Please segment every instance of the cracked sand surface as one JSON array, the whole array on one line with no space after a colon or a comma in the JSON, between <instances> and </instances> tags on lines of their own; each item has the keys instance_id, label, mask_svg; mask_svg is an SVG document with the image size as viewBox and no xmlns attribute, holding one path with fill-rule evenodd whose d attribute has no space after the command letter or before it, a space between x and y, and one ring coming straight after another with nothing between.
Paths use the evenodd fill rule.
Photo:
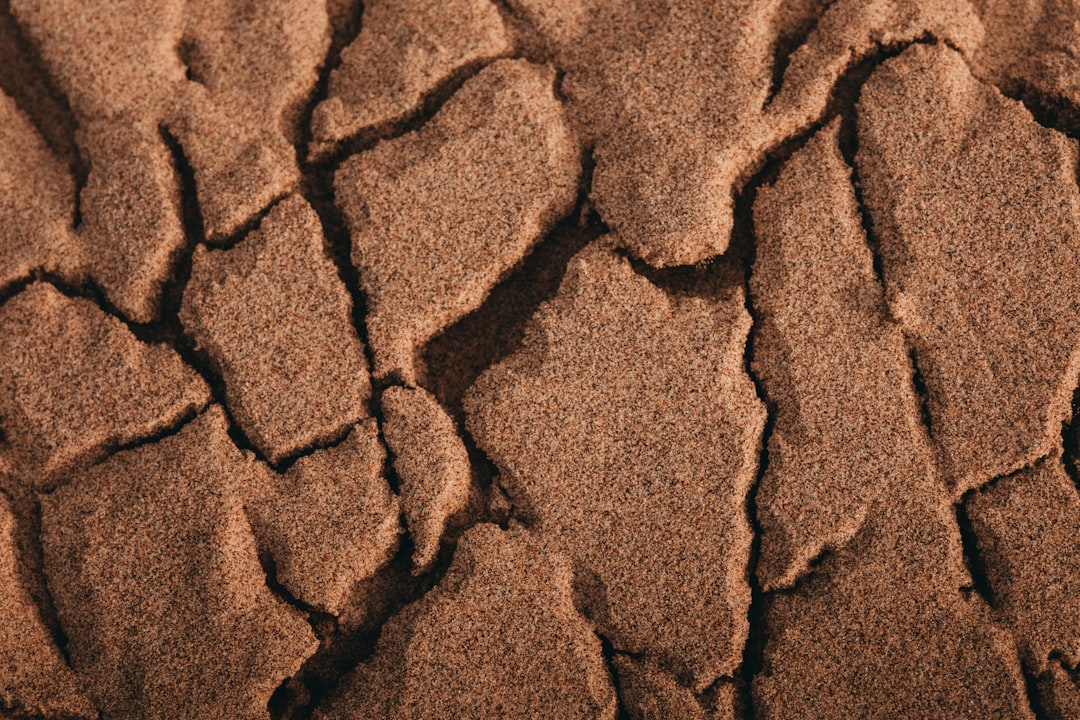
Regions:
<instances>
[{"instance_id":1,"label":"cracked sand surface","mask_svg":"<svg viewBox=\"0 0 1080 720\"><path fill-rule=\"evenodd\" d=\"M1079 5L1075 0L278 0L0 1L0 719L155 718L535 718L1080 718L1079 419L1071 415L1080 372Z\"/></svg>"}]
</instances>

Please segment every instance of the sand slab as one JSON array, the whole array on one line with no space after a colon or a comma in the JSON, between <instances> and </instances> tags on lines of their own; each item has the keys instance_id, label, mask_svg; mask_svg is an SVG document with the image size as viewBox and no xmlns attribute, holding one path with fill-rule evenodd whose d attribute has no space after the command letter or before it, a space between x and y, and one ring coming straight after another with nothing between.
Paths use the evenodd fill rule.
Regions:
<instances>
[{"instance_id":1,"label":"sand slab","mask_svg":"<svg viewBox=\"0 0 1080 720\"><path fill-rule=\"evenodd\" d=\"M90 300L66 297L48 283L36 282L0 306L0 365L6 369L0 376L0 427L4 436L0 446L20 480L37 488L50 484L81 461L93 460L109 449L148 438L171 427L208 405L211 392L204 382L169 346L141 343L122 322L104 313Z\"/></svg>"},{"instance_id":2,"label":"sand slab","mask_svg":"<svg viewBox=\"0 0 1080 720\"><path fill-rule=\"evenodd\" d=\"M1066 473L1059 455L1053 455L972 495L965 503L995 607L1016 636L1025 665L1034 674L1044 673L1051 656L1059 657L1072 668L1080 661L1080 493Z\"/></svg>"},{"instance_id":3,"label":"sand slab","mask_svg":"<svg viewBox=\"0 0 1080 720\"><path fill-rule=\"evenodd\" d=\"M304 617L270 592L258 560L255 540L244 512L242 497L258 481L259 466L237 450L226 434L226 420L220 408L213 407L174 436L117 455L79 474L78 479L43 500L43 541L48 582L66 635L72 664L104 718L265 718L267 701L281 680L293 674L318 645Z\"/></svg>"},{"instance_id":4,"label":"sand slab","mask_svg":"<svg viewBox=\"0 0 1080 720\"><path fill-rule=\"evenodd\" d=\"M492 525L478 525L460 540L452 567L437 588L393 618L384 627L375 656L346 679L330 703L315 716L321 720L341 720L377 717L399 720L444 717L477 718L615 718L615 694L603 660L600 642L572 605L572 573L567 560L545 552L521 529L505 532Z\"/></svg>"},{"instance_id":5,"label":"sand slab","mask_svg":"<svg viewBox=\"0 0 1080 720\"><path fill-rule=\"evenodd\" d=\"M520 60L496 62L468 81L421 130L377 145L374 149L349 158L335 176L336 198L347 220L352 240L352 253L368 303L368 332L378 378L397 376L406 383L417 383L416 359L423 346L437 332L480 305L493 286L513 268L575 202L580 166L579 150L553 92L554 70Z\"/></svg>"},{"instance_id":6,"label":"sand slab","mask_svg":"<svg viewBox=\"0 0 1080 720\"><path fill-rule=\"evenodd\" d=\"M396 549L401 531L399 500L390 489L383 475L385 452L378 438L378 429L373 419L356 425L340 444L300 458L283 476L276 476L267 483L265 493L251 501L249 511L252 525L260 544L268 549L275 562L275 579L295 597L308 605L332 614L340 613L350 589L357 583L370 577L390 559Z\"/></svg>"},{"instance_id":7,"label":"sand slab","mask_svg":"<svg viewBox=\"0 0 1080 720\"><path fill-rule=\"evenodd\" d=\"M377 0L365 4L360 35L341 53L341 64L331 73L327 98L315 108L311 123L314 154L319 155L362 131L402 120L418 110L427 96L446 82L483 62L509 53L510 42L497 8L491 0Z\"/></svg>"},{"instance_id":8,"label":"sand slab","mask_svg":"<svg viewBox=\"0 0 1080 720\"><path fill-rule=\"evenodd\" d=\"M6 499L0 494L0 669L0 716L4 711L47 718L66 717L90 718L94 715L93 707L79 689L74 674L66 664L29 594L23 587L19 565L20 561L15 534L15 519Z\"/></svg>"},{"instance_id":9,"label":"sand slab","mask_svg":"<svg viewBox=\"0 0 1080 720\"><path fill-rule=\"evenodd\" d=\"M820 552L841 548L861 526L869 508L886 488L901 484L914 485L935 471L926 432L919 422L911 364L900 332L888 318L883 291L876 278L848 168L838 148L838 122L817 133L784 167L774 186L760 189L754 208L756 255L750 282L758 322L753 337L753 368L767 398L776 406L775 424L769 440L769 462L755 498L763 540L757 570L764 589L791 586Z\"/></svg>"},{"instance_id":10,"label":"sand slab","mask_svg":"<svg viewBox=\"0 0 1080 720\"><path fill-rule=\"evenodd\" d=\"M1080 194L1076 186L1077 143L1035 123L1025 109L974 78L959 54L940 46L916 46L880 66L863 89L858 112L859 151L856 161L874 231L878 237L890 309L911 341L926 390L933 437L939 445L947 479L960 492L1024 466L1047 454L1059 439L1080 369Z\"/></svg>"},{"instance_id":11,"label":"sand slab","mask_svg":"<svg viewBox=\"0 0 1080 720\"><path fill-rule=\"evenodd\" d=\"M465 508L469 500L471 481L471 468L467 452L454 423L432 395L423 389L392 386L383 393L381 403L384 416L383 433L393 458L394 467L399 477L403 509L415 547L413 561L417 571L427 569L436 558L448 520Z\"/></svg>"},{"instance_id":12,"label":"sand slab","mask_svg":"<svg viewBox=\"0 0 1080 720\"><path fill-rule=\"evenodd\" d=\"M229 250L196 249L180 315L185 329L221 372L228 406L249 439L274 464L307 448L339 439L350 425L366 417L370 388L366 358L352 322L352 301L326 251L319 218L302 197L292 195L276 205L255 230Z\"/></svg>"},{"instance_id":13,"label":"sand slab","mask_svg":"<svg viewBox=\"0 0 1080 720\"><path fill-rule=\"evenodd\" d=\"M738 667L747 631L746 618L749 592L744 573L752 537L743 502L755 475L758 444L766 414L743 367L742 353L750 323L738 282L717 289L714 298L670 297L631 269L629 262L592 244L570 262L556 299L542 304L517 351L481 376L465 400L468 430L495 464L517 511L572 558L597 625L618 649L643 652L699 690Z\"/></svg>"}]
</instances>

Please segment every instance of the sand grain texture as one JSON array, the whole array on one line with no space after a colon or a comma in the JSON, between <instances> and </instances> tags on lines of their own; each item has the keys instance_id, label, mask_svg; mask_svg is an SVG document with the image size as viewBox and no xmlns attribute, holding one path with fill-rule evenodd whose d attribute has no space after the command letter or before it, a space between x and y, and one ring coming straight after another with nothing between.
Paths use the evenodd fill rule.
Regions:
<instances>
[{"instance_id":1,"label":"sand grain texture","mask_svg":"<svg viewBox=\"0 0 1080 720\"><path fill-rule=\"evenodd\" d=\"M360 132L403 120L420 109L424 100L444 83L485 61L508 54L510 42L497 8L490 0L375 0L365 4L362 27L359 36L342 52L340 65L331 73L327 98L315 110L311 121L315 155L319 155Z\"/></svg>"},{"instance_id":2,"label":"sand grain texture","mask_svg":"<svg viewBox=\"0 0 1080 720\"><path fill-rule=\"evenodd\" d=\"M835 122L817 134L784 166L776 185L759 190L754 209L756 253L750 284L758 321L753 338L753 368L767 398L776 405L775 426L769 440L769 462L756 497L763 546L756 570L764 590L793 585L822 551L839 549L854 536L883 490L897 484L913 484L934 471L926 450L925 432L912 411L917 402L903 337L888 317L850 180L851 172L840 153L837 137L840 126ZM880 450L891 445L896 450L886 456Z\"/></svg>"},{"instance_id":3,"label":"sand grain texture","mask_svg":"<svg viewBox=\"0 0 1080 720\"><path fill-rule=\"evenodd\" d=\"M352 323L352 301L326 252L319 218L302 197L292 195L276 205L255 230L228 251L197 247L180 314L185 329L221 371L228 406L251 441L274 464L307 448L339 439L351 424L367 417L370 383L362 345Z\"/></svg>"},{"instance_id":4,"label":"sand grain texture","mask_svg":"<svg viewBox=\"0 0 1080 720\"><path fill-rule=\"evenodd\" d=\"M940 46L915 46L882 65L864 87L859 104L857 165L874 230L878 237L890 309L910 338L926 389L932 433L940 449L947 479L959 493L1024 466L1049 453L1060 435L1080 369L1080 194L1076 186L1077 143L1036 124L1024 108L974 78L960 55Z\"/></svg>"},{"instance_id":5,"label":"sand grain texture","mask_svg":"<svg viewBox=\"0 0 1080 720\"><path fill-rule=\"evenodd\" d=\"M0 236L0 291L31 274L32 270L41 269L52 274L70 277L78 274L80 265L79 250L69 232L74 212L74 182L68 169L51 151L40 134L12 97L0 90Z\"/></svg>"},{"instance_id":6,"label":"sand grain texture","mask_svg":"<svg viewBox=\"0 0 1080 720\"><path fill-rule=\"evenodd\" d=\"M598 626L618 649L644 653L701 691L718 676L732 673L741 660L749 593L744 574L752 537L742 502L754 478L765 412L743 367L742 353L750 323L734 273L712 298L670 297L632 270L627 261L593 243L571 261L556 298L540 306L518 351L482 375L465 399L468 430L496 465L517 511L571 557Z\"/></svg>"},{"instance_id":7,"label":"sand grain texture","mask_svg":"<svg viewBox=\"0 0 1080 720\"><path fill-rule=\"evenodd\" d=\"M275 563L275 577L293 596L310 606L335 615L341 612L348 593L355 584L370 577L390 559L396 549L401 531L399 500L390 489L383 475L385 452L378 438L378 429L373 419L356 425L340 444L300 458L286 473L271 480L264 495L253 500L249 512L254 531L261 544L267 547Z\"/></svg>"},{"instance_id":8,"label":"sand grain texture","mask_svg":"<svg viewBox=\"0 0 1080 720\"><path fill-rule=\"evenodd\" d=\"M1080 663L1080 493L1067 474L1059 456L1053 455L972 495L965 504L986 573L993 602L1016 637L1026 666L1036 675L1045 671L1052 656L1060 657L1070 668Z\"/></svg>"},{"instance_id":9,"label":"sand grain texture","mask_svg":"<svg viewBox=\"0 0 1080 720\"><path fill-rule=\"evenodd\" d=\"M648 660L638 660L626 655L616 655L613 664L617 673L620 703L631 720L732 720L736 718L734 685L722 682L712 700L712 707L707 707L689 688L679 685L672 676Z\"/></svg>"},{"instance_id":10,"label":"sand grain texture","mask_svg":"<svg viewBox=\"0 0 1080 720\"><path fill-rule=\"evenodd\" d=\"M146 439L175 425L206 406L211 396L207 385L169 346L141 343L122 322L104 313L91 300L67 297L47 283L37 281L0 306L0 363L6 370L0 377L0 448L24 483L40 488L52 483L79 461L93 460L114 447Z\"/></svg>"},{"instance_id":11,"label":"sand grain texture","mask_svg":"<svg viewBox=\"0 0 1080 720\"><path fill-rule=\"evenodd\" d=\"M815 135L786 165L774 187L761 190L754 212L760 242L751 280L755 300L762 300L762 317L754 341L754 365L778 414L769 445L769 463L757 497L763 536L759 569L764 587L795 581L790 566L805 572L809 551L828 546L830 553L792 593L774 596L766 608L765 670L754 679L754 705L761 717L931 718L1028 717L1023 681L1007 637L959 593L966 579L959 533L935 468L932 446L920 422L910 363L898 331L886 318L883 296L860 225L849 170L839 152L835 124ZM839 518L832 514L838 506L848 510Z\"/></svg>"},{"instance_id":12,"label":"sand grain texture","mask_svg":"<svg viewBox=\"0 0 1080 720\"><path fill-rule=\"evenodd\" d=\"M368 300L368 331L378 379L395 376L407 383L416 383L421 370L415 367L422 347L433 335L481 304L493 286L508 273L573 205L577 192L580 159L578 148L553 91L554 71L522 60L497 61L469 80L423 128L349 158L335 176L335 193L352 235L352 257Z\"/></svg>"},{"instance_id":13,"label":"sand grain texture","mask_svg":"<svg viewBox=\"0 0 1080 720\"><path fill-rule=\"evenodd\" d=\"M695 263L726 251L732 231L735 193L762 163L769 150L810 127L824 113L834 84L848 68L883 45L897 45L929 34L964 48L975 48L982 37L978 18L965 0L836 0L826 11L804 45L792 55L777 96L773 97L774 50L787 16L778 0L742 0L720 3L680 0L636 3L596 0L509 0L511 6L545 35L557 65L567 72L563 87L575 125L597 161L590 195L604 220L615 231L610 241L653 265L662 267Z\"/></svg>"},{"instance_id":14,"label":"sand grain texture","mask_svg":"<svg viewBox=\"0 0 1080 720\"><path fill-rule=\"evenodd\" d=\"M75 669L104 718L265 718L267 701L279 682L293 674L318 645L303 616L269 592L258 559L255 541L243 509L243 495L259 482L260 468L236 449L226 434L226 420L220 408L213 407L174 436L116 455L79 475L78 479L43 501L43 541L49 585L69 641L68 649Z\"/></svg>"},{"instance_id":15,"label":"sand grain texture","mask_svg":"<svg viewBox=\"0 0 1080 720\"><path fill-rule=\"evenodd\" d=\"M78 687L74 673L66 664L50 633L40 618L38 609L22 584L19 555L15 535L15 518L6 499L0 494L0 717L7 710L15 714L48 718L64 717L89 718L94 716L94 709Z\"/></svg>"},{"instance_id":16,"label":"sand grain texture","mask_svg":"<svg viewBox=\"0 0 1080 720\"><path fill-rule=\"evenodd\" d=\"M545 551L521 529L505 532L492 525L479 525L467 532L459 542L454 562L438 587L394 617L385 626L374 658L358 667L318 716L319 720L342 720L377 717L399 720L437 717L484 718L615 718L616 697L604 663L600 641L573 606L572 571L566 559Z\"/></svg>"},{"instance_id":17,"label":"sand grain texture","mask_svg":"<svg viewBox=\"0 0 1080 720\"><path fill-rule=\"evenodd\" d=\"M415 546L413 561L417 572L427 569L437 557L447 521L467 506L472 481L471 468L467 452L454 423L432 395L423 389L392 386L383 393L381 403L384 416L383 433L393 458L394 467L399 477L403 509Z\"/></svg>"}]
</instances>

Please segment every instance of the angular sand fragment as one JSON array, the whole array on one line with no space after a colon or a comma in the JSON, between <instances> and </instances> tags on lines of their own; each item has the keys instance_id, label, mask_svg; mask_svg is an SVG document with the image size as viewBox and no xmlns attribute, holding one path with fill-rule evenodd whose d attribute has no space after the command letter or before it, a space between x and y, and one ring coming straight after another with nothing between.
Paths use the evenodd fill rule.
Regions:
<instances>
[{"instance_id":1,"label":"angular sand fragment","mask_svg":"<svg viewBox=\"0 0 1080 720\"><path fill-rule=\"evenodd\" d=\"M1080 4L1075 0L972 0L987 30L985 43L974 56L973 66L978 76L993 83L1011 96L1034 96L1038 102L1064 109L1074 122L1080 117Z\"/></svg>"},{"instance_id":2,"label":"angular sand fragment","mask_svg":"<svg viewBox=\"0 0 1080 720\"><path fill-rule=\"evenodd\" d=\"M931 476L918 487L895 486L869 511L866 523L853 540L822 563L817 571L791 594L776 595L766 613L764 669L753 681L754 707L760 718L898 718L956 720L963 718L1032 718L1013 641L992 623L983 608L959 593L966 581L959 535L948 499L933 497L938 485ZM881 463L895 455L890 446L883 446Z\"/></svg>"},{"instance_id":3,"label":"angular sand fragment","mask_svg":"<svg viewBox=\"0 0 1080 720\"><path fill-rule=\"evenodd\" d=\"M135 0L100 3L75 0L11 0L11 10L29 38L39 48L46 67L68 99L79 127L76 138L91 170L80 201L85 227L79 229L79 240L86 249L87 273L102 287L111 302L133 321L146 322L155 319L159 311L162 287L185 240L179 216L179 186L170 154L159 133L160 109L174 85L183 80L183 68L175 51L181 38L182 0L164 0L149 4Z\"/></svg>"},{"instance_id":4,"label":"angular sand fragment","mask_svg":"<svg viewBox=\"0 0 1080 720\"><path fill-rule=\"evenodd\" d=\"M77 0L12 0L11 10L40 52L46 67L68 99L79 127L77 141L90 169L80 202L85 225L77 230L87 273L104 291L112 303L129 318L140 323L158 319L163 287L186 243L180 215L180 183L161 129L167 125L178 137L194 170L205 230L212 239L232 234L273 199L287 193L299 178L293 147L301 106L312 89L329 39L324 3L293 0L226 2L222 0L163 0L148 4L134 0L100 3Z\"/></svg>"},{"instance_id":5,"label":"angular sand fragment","mask_svg":"<svg viewBox=\"0 0 1080 720\"><path fill-rule=\"evenodd\" d=\"M1062 667L1060 663L1055 662L1051 664L1049 672L1041 677L1038 684L1041 703L1049 720L1075 720L1080 717L1080 674Z\"/></svg>"},{"instance_id":6,"label":"angular sand fragment","mask_svg":"<svg viewBox=\"0 0 1080 720\"><path fill-rule=\"evenodd\" d=\"M374 658L358 667L327 705L316 712L318 720L376 718L419 720L423 718L615 718L616 701L599 640L573 606L572 570L564 558L543 550L521 529L505 532L492 525L479 525L468 531L458 543L453 564L437 587L384 625Z\"/></svg>"},{"instance_id":7,"label":"angular sand fragment","mask_svg":"<svg viewBox=\"0 0 1080 720\"><path fill-rule=\"evenodd\" d=\"M42 621L29 593L22 587L15 531L15 520L5 498L0 494L0 717L5 710L21 716L89 718L95 716L93 707L77 687L75 675L67 665Z\"/></svg>"},{"instance_id":8,"label":"angular sand fragment","mask_svg":"<svg viewBox=\"0 0 1080 720\"><path fill-rule=\"evenodd\" d=\"M1062 657L1067 665L1075 667L1080 660L1080 493L1066 473L1059 454L1055 454L1037 465L1000 480L973 495L965 504L985 568L994 604L1016 637L1026 667L1035 675L1044 672L1052 654Z\"/></svg>"},{"instance_id":9,"label":"angular sand fragment","mask_svg":"<svg viewBox=\"0 0 1080 720\"><path fill-rule=\"evenodd\" d=\"M371 419L354 427L349 436L338 445L301 458L281 477L274 478L264 496L254 499L250 505L251 524L261 545L267 547L275 562L276 578L293 596L310 606L335 615L339 613L348 592L356 583L371 576L390 559L396 549L401 531L399 503L382 474L386 452L379 441L377 423Z\"/></svg>"},{"instance_id":10,"label":"angular sand fragment","mask_svg":"<svg viewBox=\"0 0 1080 720\"><path fill-rule=\"evenodd\" d=\"M314 652L318 643L302 615L269 592L241 500L262 471L252 458L245 458L228 439L224 414L215 406L172 437L115 455L43 499L43 546L49 583L69 645L72 664L104 718L267 718L267 700L281 681L296 672L305 658Z\"/></svg>"},{"instance_id":11,"label":"angular sand fragment","mask_svg":"<svg viewBox=\"0 0 1080 720\"><path fill-rule=\"evenodd\" d=\"M332 260L326 255L320 220L308 204L299 196L290 196L273 208L257 229L229 250L211 250L201 245L195 249L190 280L185 290L180 316L185 329L218 366L224 381L227 405L247 436L273 464L308 447L338 439L349 426L367 416L370 382L362 346L352 322L352 302Z\"/></svg>"},{"instance_id":12,"label":"angular sand fragment","mask_svg":"<svg viewBox=\"0 0 1080 720\"><path fill-rule=\"evenodd\" d=\"M774 429L769 441L769 462L756 495L757 516L763 532L757 573L765 591L792 585L821 551L841 548L861 526L868 508L884 489L900 484L917 484L934 473L927 435L919 420L911 366L901 334L888 318L883 292L875 274L848 168L838 147L838 121L816 135L787 162L774 186L760 188L754 208L756 255L750 285L758 321L754 334L753 368L767 398L776 408Z\"/></svg>"},{"instance_id":13,"label":"angular sand fragment","mask_svg":"<svg viewBox=\"0 0 1080 720\"><path fill-rule=\"evenodd\" d=\"M491 0L377 0L365 3L360 34L341 54L341 65L331 73L327 98L316 108L312 117L312 133L316 150L327 149L365 129L401 120L418 109L428 94L463 70L509 52L511 45L496 6Z\"/></svg>"},{"instance_id":14,"label":"angular sand fragment","mask_svg":"<svg viewBox=\"0 0 1080 720\"><path fill-rule=\"evenodd\" d=\"M749 590L745 576L752 534L746 518L745 497L754 480L765 412L744 369L743 352L751 320L745 310L740 278L734 273L709 297L671 297L634 272L627 260L592 244L571 260L556 299L541 305L518 351L483 374L466 396L467 426L479 445L500 468L502 484L541 532L569 554L586 592L586 602L599 627L618 649L642 653L684 678L697 692L739 665L746 637Z\"/></svg>"},{"instance_id":15,"label":"angular sand fragment","mask_svg":"<svg viewBox=\"0 0 1080 720\"><path fill-rule=\"evenodd\" d=\"M711 709L704 706L689 689L678 684L673 677L648 660L638 660L626 655L617 654L613 662L618 678L619 701L631 720L736 720L734 686L730 683L720 683L715 699L715 707Z\"/></svg>"},{"instance_id":16,"label":"angular sand fragment","mask_svg":"<svg viewBox=\"0 0 1080 720\"><path fill-rule=\"evenodd\" d=\"M488 292L573 205L577 191L580 162L579 149L553 93L554 71L519 60L495 62L465 84L421 130L378 145L345 161L335 178L335 191L353 239L353 260L368 300L368 332L379 379L396 374L407 384L417 384L416 357L426 340L482 303Z\"/></svg>"},{"instance_id":17,"label":"angular sand fragment","mask_svg":"<svg viewBox=\"0 0 1080 720\"><path fill-rule=\"evenodd\" d=\"M166 429L205 407L211 396L205 382L168 346L142 344L120 321L105 314L87 299L66 297L50 285L36 281L0 307L0 367L6 368L0 377L0 444L23 481L38 487L46 486L78 461L93 460L110 447L142 440Z\"/></svg>"},{"instance_id":18,"label":"angular sand fragment","mask_svg":"<svg viewBox=\"0 0 1080 720\"><path fill-rule=\"evenodd\" d=\"M858 170L881 251L889 305L912 342L925 385L933 436L940 448L946 477L960 492L1024 466L1049 453L1060 436L1060 424L1068 414L1080 364L1080 194L1076 186L1077 143L1038 125L1021 106L973 78L961 56L945 47L920 45L883 64L864 86L860 102Z\"/></svg>"},{"instance_id":19,"label":"angular sand fragment","mask_svg":"<svg viewBox=\"0 0 1080 720\"><path fill-rule=\"evenodd\" d=\"M291 191L300 179L294 144L300 142L300 118L318 80L318 71L329 45L329 23L324 0L187 0L182 45L192 82L182 83L172 97L168 119L194 169L199 205L207 237L212 240L231 236L273 200Z\"/></svg>"},{"instance_id":20,"label":"angular sand fragment","mask_svg":"<svg viewBox=\"0 0 1080 720\"><path fill-rule=\"evenodd\" d=\"M69 232L74 212L74 183L69 170L50 150L41 136L12 98L0 90L0 291L39 268L51 273L67 277L77 276L80 264L78 250Z\"/></svg>"},{"instance_id":21,"label":"angular sand fragment","mask_svg":"<svg viewBox=\"0 0 1080 720\"><path fill-rule=\"evenodd\" d=\"M778 143L810 127L824 112L833 86L846 69L884 44L898 44L931 34L964 49L973 49L981 38L981 26L966 0L838 0L831 4L804 47L792 55L778 95L772 99L775 46L787 17L778 0L743 0L722 3L694 0L648 3L631 3L597 0L510 0L511 7L548 37L556 65L567 72L562 88L578 131L594 149L593 202L614 233L612 241L655 266L691 264L726 251L733 220L733 195Z\"/></svg>"},{"instance_id":22,"label":"angular sand fragment","mask_svg":"<svg viewBox=\"0 0 1080 720\"><path fill-rule=\"evenodd\" d=\"M383 434L393 456L394 467L400 479L400 490L405 515L415 546L413 561L417 572L427 569L436 558L448 519L467 505L471 483L471 468L467 451L454 423L432 395L421 388L408 388L392 386L383 393L381 402L384 415Z\"/></svg>"}]
</instances>

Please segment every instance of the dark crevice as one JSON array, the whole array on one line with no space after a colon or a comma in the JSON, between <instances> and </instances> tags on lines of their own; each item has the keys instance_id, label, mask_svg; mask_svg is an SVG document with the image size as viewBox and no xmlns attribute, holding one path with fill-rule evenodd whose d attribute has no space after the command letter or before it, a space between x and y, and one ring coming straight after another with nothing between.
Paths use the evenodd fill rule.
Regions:
<instances>
[{"instance_id":1,"label":"dark crevice","mask_svg":"<svg viewBox=\"0 0 1080 720\"><path fill-rule=\"evenodd\" d=\"M1042 698L1039 686L1040 682L1040 678L1024 671L1024 676L1026 695L1032 714L1036 720L1052 720L1052 716Z\"/></svg>"},{"instance_id":2,"label":"dark crevice","mask_svg":"<svg viewBox=\"0 0 1080 720\"><path fill-rule=\"evenodd\" d=\"M453 549L444 547L434 568L420 577L411 575L413 545L405 538L393 559L374 576L361 582L354 588L349 607L337 618L321 613L309 614L311 624L319 642L319 649L307 659L296 674L282 682L271 698L269 705L270 716L275 720L308 720L313 712L352 670L372 656L385 623L407 605L419 600L440 581L450 563ZM349 619L349 614L361 613L362 618L359 622Z\"/></svg>"},{"instance_id":3,"label":"dark crevice","mask_svg":"<svg viewBox=\"0 0 1080 720\"><path fill-rule=\"evenodd\" d=\"M1070 414L1070 419L1062 425L1063 464L1066 472L1074 484L1079 494L1080 492L1080 454L1080 386L1073 393Z\"/></svg>"},{"instance_id":4,"label":"dark crevice","mask_svg":"<svg viewBox=\"0 0 1080 720\"><path fill-rule=\"evenodd\" d=\"M955 512L960 534L964 561L972 581L972 587L962 587L961 591L968 595L973 592L979 596L991 607L995 606L992 590L988 577L986 564L978 548L978 541L966 509L966 501L974 491L970 491L961 501L955 504Z\"/></svg>"},{"instance_id":5,"label":"dark crevice","mask_svg":"<svg viewBox=\"0 0 1080 720\"><path fill-rule=\"evenodd\" d=\"M780 23L776 40L773 49L773 61L771 82L766 104L770 104L782 88L783 77L790 63L792 54L805 44L809 37L817 27L820 20L834 0L799 0L786 3L782 10L784 22Z\"/></svg>"},{"instance_id":6,"label":"dark crevice","mask_svg":"<svg viewBox=\"0 0 1080 720\"><path fill-rule=\"evenodd\" d=\"M1023 81L1019 80L1014 83L996 86L1003 95L1023 105L1037 123L1045 128L1058 132L1071 138L1080 140L1080 109L1065 99L1052 97Z\"/></svg>"},{"instance_id":7,"label":"dark crevice","mask_svg":"<svg viewBox=\"0 0 1080 720\"><path fill-rule=\"evenodd\" d=\"M236 230L227 236L203 241L210 247L214 249L225 250L231 249L253 232L258 230L265 218L284 200L293 193L289 191L276 196L272 200L242 223Z\"/></svg>"},{"instance_id":8,"label":"dark crevice","mask_svg":"<svg viewBox=\"0 0 1080 720\"><path fill-rule=\"evenodd\" d=\"M462 399L467 390L484 370L506 357L518 347L524 335L526 325L541 303L556 294L570 259L600 234L600 228L580 228L571 218L559 224L542 242L537 245L516 270L494 287L480 307L465 316L430 340L422 352L422 364L426 369L425 386L462 426L464 418Z\"/></svg>"},{"instance_id":9,"label":"dark crevice","mask_svg":"<svg viewBox=\"0 0 1080 720\"><path fill-rule=\"evenodd\" d=\"M601 642L603 656L610 678L615 690L615 694L617 705L617 712L616 716L617 720L630 720L630 715L622 700L622 694L619 674L615 666L614 661L616 654L620 654L607 637L597 631L596 634Z\"/></svg>"},{"instance_id":10,"label":"dark crevice","mask_svg":"<svg viewBox=\"0 0 1080 720\"><path fill-rule=\"evenodd\" d=\"M393 139L418 130L434 117L448 100L467 82L493 62L507 55L479 60L461 66L425 95L420 107L401 118L390 120L361 130L351 137L335 144L331 150L320 150L317 157L310 157L311 143L299 152L306 158L303 169L305 175L333 172L350 156L371 149L380 141ZM308 122L305 133L310 135L310 114L313 108L305 116Z\"/></svg>"},{"instance_id":11,"label":"dark crevice","mask_svg":"<svg viewBox=\"0 0 1080 720\"><path fill-rule=\"evenodd\" d=\"M44 568L44 555L42 543L42 522L41 499L47 492L39 493L28 487L17 485L9 488L0 487L0 495L7 499L15 522L15 543L17 555L19 580L38 611L38 615L67 666L72 667L68 646L68 638L60 623Z\"/></svg>"}]
</instances>

